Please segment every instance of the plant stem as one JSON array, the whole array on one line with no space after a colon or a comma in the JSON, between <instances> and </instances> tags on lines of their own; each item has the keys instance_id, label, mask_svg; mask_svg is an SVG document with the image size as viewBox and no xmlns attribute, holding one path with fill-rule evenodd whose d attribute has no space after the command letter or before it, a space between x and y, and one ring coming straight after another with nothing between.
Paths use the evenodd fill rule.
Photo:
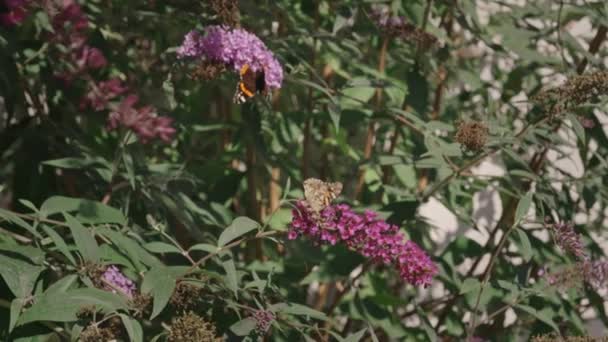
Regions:
<instances>
[{"instance_id":1,"label":"plant stem","mask_svg":"<svg viewBox=\"0 0 608 342\"><path fill-rule=\"evenodd\" d=\"M265 232L258 232L255 236L249 237L245 237L237 240L217 249L217 251L208 254L203 257L194 263L184 274L186 275L192 272L197 268L203 264L209 259L223 252L241 244L242 243L253 240L265 238L271 236L280 234L282 232L276 231L269 231Z\"/></svg>"},{"instance_id":2,"label":"plant stem","mask_svg":"<svg viewBox=\"0 0 608 342\"><path fill-rule=\"evenodd\" d=\"M375 136L376 126L376 121L372 119L369 124L364 148L363 159L365 161L369 160L371 156L376 138ZM378 73L382 75L385 71L387 51L389 42L389 37L385 36L382 42L379 54L378 69ZM362 192L365 178L365 170L361 168L358 175L355 191L354 198L358 198ZM376 110L380 110L382 102L383 88L378 86L375 93L375 104Z\"/></svg>"}]
</instances>

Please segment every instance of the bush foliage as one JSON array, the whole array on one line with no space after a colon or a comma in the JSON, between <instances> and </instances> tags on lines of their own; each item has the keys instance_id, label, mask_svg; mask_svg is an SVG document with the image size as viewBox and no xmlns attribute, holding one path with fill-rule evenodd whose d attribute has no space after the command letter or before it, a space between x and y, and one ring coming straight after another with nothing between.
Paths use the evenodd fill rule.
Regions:
<instances>
[{"instance_id":1,"label":"bush foliage","mask_svg":"<svg viewBox=\"0 0 608 342\"><path fill-rule=\"evenodd\" d=\"M458 1L454 0L368 1L215 0L203 1L5 0L0 3L0 318L0 334L6 341L241 341L421 341L550 340L587 335L590 319L608 327L605 213L608 137L604 129L608 76L605 69L608 7L603 1Z\"/></svg>"}]
</instances>

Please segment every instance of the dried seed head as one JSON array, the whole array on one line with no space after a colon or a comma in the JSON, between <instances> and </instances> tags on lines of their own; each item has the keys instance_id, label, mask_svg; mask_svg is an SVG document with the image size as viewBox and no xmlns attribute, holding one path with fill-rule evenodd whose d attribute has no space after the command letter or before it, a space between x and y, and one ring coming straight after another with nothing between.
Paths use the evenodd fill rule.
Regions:
<instances>
[{"instance_id":1,"label":"dried seed head","mask_svg":"<svg viewBox=\"0 0 608 342\"><path fill-rule=\"evenodd\" d=\"M564 337L560 336L555 333L549 333L551 334L539 335L532 337L531 342L608 342L608 336L601 338L596 338L588 336L574 336Z\"/></svg>"},{"instance_id":2,"label":"dried seed head","mask_svg":"<svg viewBox=\"0 0 608 342\"><path fill-rule=\"evenodd\" d=\"M584 260L557 272L547 274L545 277L549 283L558 289L563 290L582 287L584 283L586 283L595 289L598 290L606 289L608 285L608 261L602 260Z\"/></svg>"},{"instance_id":3,"label":"dried seed head","mask_svg":"<svg viewBox=\"0 0 608 342\"><path fill-rule=\"evenodd\" d=\"M457 127L457 131L455 136L455 140L459 143L464 146L471 151L476 151L480 150L484 147L487 142L488 136L489 131L486 125L481 122L473 121L460 121Z\"/></svg>"},{"instance_id":4,"label":"dried seed head","mask_svg":"<svg viewBox=\"0 0 608 342\"><path fill-rule=\"evenodd\" d=\"M105 328L99 327L95 325L91 325L84 329L81 333L79 337L79 341L84 342L91 342L108 341L115 340L117 337L114 332L112 328Z\"/></svg>"},{"instance_id":5,"label":"dried seed head","mask_svg":"<svg viewBox=\"0 0 608 342\"><path fill-rule=\"evenodd\" d=\"M224 25L232 27L237 27L240 20L238 5L238 0L211 0L211 7L216 13L221 23Z\"/></svg>"},{"instance_id":6,"label":"dried seed head","mask_svg":"<svg viewBox=\"0 0 608 342\"><path fill-rule=\"evenodd\" d=\"M181 312L195 309L203 303L204 288L189 283L183 282L177 283L177 285L170 299L170 303L176 310Z\"/></svg>"},{"instance_id":7,"label":"dried seed head","mask_svg":"<svg viewBox=\"0 0 608 342\"><path fill-rule=\"evenodd\" d=\"M415 43L420 48L423 50L427 50L436 45L438 41L437 37L419 28L415 25L407 21L404 17L391 15L391 14L387 6L375 6L369 16L383 34L389 37L401 38L406 41Z\"/></svg>"},{"instance_id":8,"label":"dried seed head","mask_svg":"<svg viewBox=\"0 0 608 342\"><path fill-rule=\"evenodd\" d=\"M608 71L600 71L576 76L569 79L561 86L543 91L531 98L533 101L545 108L550 115L558 115L565 111L573 108L579 105L589 102L602 95L608 95Z\"/></svg>"},{"instance_id":9,"label":"dried seed head","mask_svg":"<svg viewBox=\"0 0 608 342\"><path fill-rule=\"evenodd\" d=\"M79 270L80 274L89 278L96 288L102 288L105 286L102 280L105 270L105 266L87 261L82 264Z\"/></svg>"},{"instance_id":10,"label":"dried seed head","mask_svg":"<svg viewBox=\"0 0 608 342\"><path fill-rule=\"evenodd\" d=\"M170 342L218 342L222 341L222 338L216 336L216 329L214 325L204 320L204 319L192 312L189 312L172 320L171 329L167 340Z\"/></svg>"},{"instance_id":11,"label":"dried seed head","mask_svg":"<svg viewBox=\"0 0 608 342\"><path fill-rule=\"evenodd\" d=\"M202 80L206 81L215 79L222 73L227 69L224 64L213 61L203 60L196 65L189 75L192 79L197 80Z\"/></svg>"},{"instance_id":12,"label":"dried seed head","mask_svg":"<svg viewBox=\"0 0 608 342\"><path fill-rule=\"evenodd\" d=\"M92 320L94 319L96 314L99 310L95 305L86 305L82 307L77 311L76 316L81 320L87 321Z\"/></svg>"},{"instance_id":13,"label":"dried seed head","mask_svg":"<svg viewBox=\"0 0 608 342\"><path fill-rule=\"evenodd\" d=\"M129 301L129 305L132 310L132 315L136 318L141 318L145 317L149 315L151 311L150 312L152 302L152 298L150 294L146 294L136 293Z\"/></svg>"}]
</instances>

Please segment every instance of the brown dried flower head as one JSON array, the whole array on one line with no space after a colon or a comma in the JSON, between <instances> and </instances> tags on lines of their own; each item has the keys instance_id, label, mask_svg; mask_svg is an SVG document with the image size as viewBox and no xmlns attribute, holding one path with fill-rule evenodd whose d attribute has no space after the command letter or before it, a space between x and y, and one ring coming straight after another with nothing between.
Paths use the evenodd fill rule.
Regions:
<instances>
[{"instance_id":1,"label":"brown dried flower head","mask_svg":"<svg viewBox=\"0 0 608 342\"><path fill-rule=\"evenodd\" d=\"M86 321L95 319L97 317L95 317L97 313L99 310L95 305L84 305L86 306L82 306L77 312L76 315L79 319L84 320Z\"/></svg>"},{"instance_id":2,"label":"brown dried flower head","mask_svg":"<svg viewBox=\"0 0 608 342\"><path fill-rule=\"evenodd\" d=\"M177 284L177 285L170 299L170 303L175 310L180 311L184 311L191 310L195 309L202 304L204 292L204 288L185 282L181 282Z\"/></svg>"},{"instance_id":3,"label":"brown dried flower head","mask_svg":"<svg viewBox=\"0 0 608 342\"><path fill-rule=\"evenodd\" d=\"M129 301L129 305L132 310L132 315L136 318L141 318L145 317L149 315L151 311L150 312L152 301L152 295L145 293L138 293L132 297Z\"/></svg>"},{"instance_id":4,"label":"brown dried flower head","mask_svg":"<svg viewBox=\"0 0 608 342\"><path fill-rule=\"evenodd\" d=\"M585 283L597 290L605 289L608 283L608 261L600 260L584 260L557 272L546 275L547 282L558 289L563 290L580 287Z\"/></svg>"},{"instance_id":5,"label":"brown dried flower head","mask_svg":"<svg viewBox=\"0 0 608 342\"><path fill-rule=\"evenodd\" d=\"M533 101L546 108L549 114L556 115L580 105L591 101L601 95L608 95L608 71L598 71L596 72L575 76L569 79L561 86L543 91L532 98Z\"/></svg>"},{"instance_id":6,"label":"brown dried flower head","mask_svg":"<svg viewBox=\"0 0 608 342\"><path fill-rule=\"evenodd\" d=\"M105 271L106 267L100 264L94 263L87 261L80 266L79 272L81 275L86 276L92 281L95 287L100 288L104 288L105 285L101 279Z\"/></svg>"},{"instance_id":7,"label":"brown dried flower head","mask_svg":"<svg viewBox=\"0 0 608 342\"><path fill-rule=\"evenodd\" d=\"M478 151L482 149L487 142L488 136L489 131L486 125L481 122L475 121L460 121L457 127L457 131L455 136L455 140L466 148L471 151Z\"/></svg>"},{"instance_id":8,"label":"brown dried flower head","mask_svg":"<svg viewBox=\"0 0 608 342\"><path fill-rule=\"evenodd\" d=\"M78 340L82 342L91 342L108 341L115 340L117 337L113 329L109 328L99 327L96 325L91 325L84 329L81 333Z\"/></svg>"},{"instance_id":9,"label":"brown dried flower head","mask_svg":"<svg viewBox=\"0 0 608 342\"><path fill-rule=\"evenodd\" d=\"M219 342L224 340L220 337L216 337L216 329L214 325L208 322L193 312L189 312L172 320L171 329L167 340L170 342Z\"/></svg>"},{"instance_id":10,"label":"brown dried flower head","mask_svg":"<svg viewBox=\"0 0 608 342\"><path fill-rule=\"evenodd\" d=\"M221 23L228 26L233 27L237 27L240 20L238 5L238 0L212 0L210 4L212 8L216 13Z\"/></svg>"},{"instance_id":11,"label":"brown dried flower head","mask_svg":"<svg viewBox=\"0 0 608 342\"><path fill-rule=\"evenodd\" d=\"M540 335L532 337L531 342L608 342L608 336L600 338L596 338L588 336L576 336L562 337L554 333L544 335Z\"/></svg>"},{"instance_id":12,"label":"brown dried flower head","mask_svg":"<svg viewBox=\"0 0 608 342\"><path fill-rule=\"evenodd\" d=\"M195 65L193 69L189 74L190 78L196 80L200 80L205 81L212 80L218 77L222 73L226 70L225 65L221 63L214 62L214 61L203 60L198 63L200 64Z\"/></svg>"},{"instance_id":13,"label":"brown dried flower head","mask_svg":"<svg viewBox=\"0 0 608 342\"><path fill-rule=\"evenodd\" d=\"M415 43L421 50L427 50L439 43L437 37L423 30L405 19L404 17L391 15L388 6L375 6L369 16L383 34L389 37L401 38L406 41Z\"/></svg>"}]
</instances>

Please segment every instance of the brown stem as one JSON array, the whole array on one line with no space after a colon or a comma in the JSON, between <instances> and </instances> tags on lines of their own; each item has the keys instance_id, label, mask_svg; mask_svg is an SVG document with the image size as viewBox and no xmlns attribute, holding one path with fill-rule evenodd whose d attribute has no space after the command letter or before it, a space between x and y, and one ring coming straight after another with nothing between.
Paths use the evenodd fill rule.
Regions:
<instances>
[{"instance_id":1,"label":"brown stem","mask_svg":"<svg viewBox=\"0 0 608 342\"><path fill-rule=\"evenodd\" d=\"M601 45L605 40L608 33L608 27L604 26L605 25L600 25L596 34L590 43L588 50L589 54L596 54L599 49ZM585 57L581 61L577 67L577 73L582 74L586 68L589 60Z\"/></svg>"},{"instance_id":2,"label":"brown stem","mask_svg":"<svg viewBox=\"0 0 608 342\"><path fill-rule=\"evenodd\" d=\"M309 86L308 91L307 107L308 111L304 129L303 150L302 163L302 178L306 179L310 177L311 144L312 136L312 118L314 106L313 89ZM317 39L315 35L313 42L310 65L314 72L315 68L317 51L316 53ZM318 32L319 22L319 18L318 3L315 1L314 20L314 32ZM313 73L311 73L310 80L313 80Z\"/></svg>"},{"instance_id":3,"label":"brown stem","mask_svg":"<svg viewBox=\"0 0 608 342\"><path fill-rule=\"evenodd\" d=\"M368 161L371 157L375 140L376 120L371 120L368 127L364 148L363 160ZM378 70L379 74L384 74L386 63L386 58L389 41L389 37L384 37L379 54ZM365 171L363 167L359 170L354 197L358 199L363 189ZM380 110L381 106L383 93L383 87L377 87L375 94L375 98L376 110Z\"/></svg>"},{"instance_id":4,"label":"brown stem","mask_svg":"<svg viewBox=\"0 0 608 342\"><path fill-rule=\"evenodd\" d=\"M239 245L245 242L258 239L263 239L263 238L275 235L282 233L278 231L266 231L264 232L258 232L255 236L242 238L228 244L222 247L218 247L217 251L208 254L203 257L197 261L184 273L184 278L191 273L197 268L202 265L208 260L213 257L223 252Z\"/></svg>"}]
</instances>

